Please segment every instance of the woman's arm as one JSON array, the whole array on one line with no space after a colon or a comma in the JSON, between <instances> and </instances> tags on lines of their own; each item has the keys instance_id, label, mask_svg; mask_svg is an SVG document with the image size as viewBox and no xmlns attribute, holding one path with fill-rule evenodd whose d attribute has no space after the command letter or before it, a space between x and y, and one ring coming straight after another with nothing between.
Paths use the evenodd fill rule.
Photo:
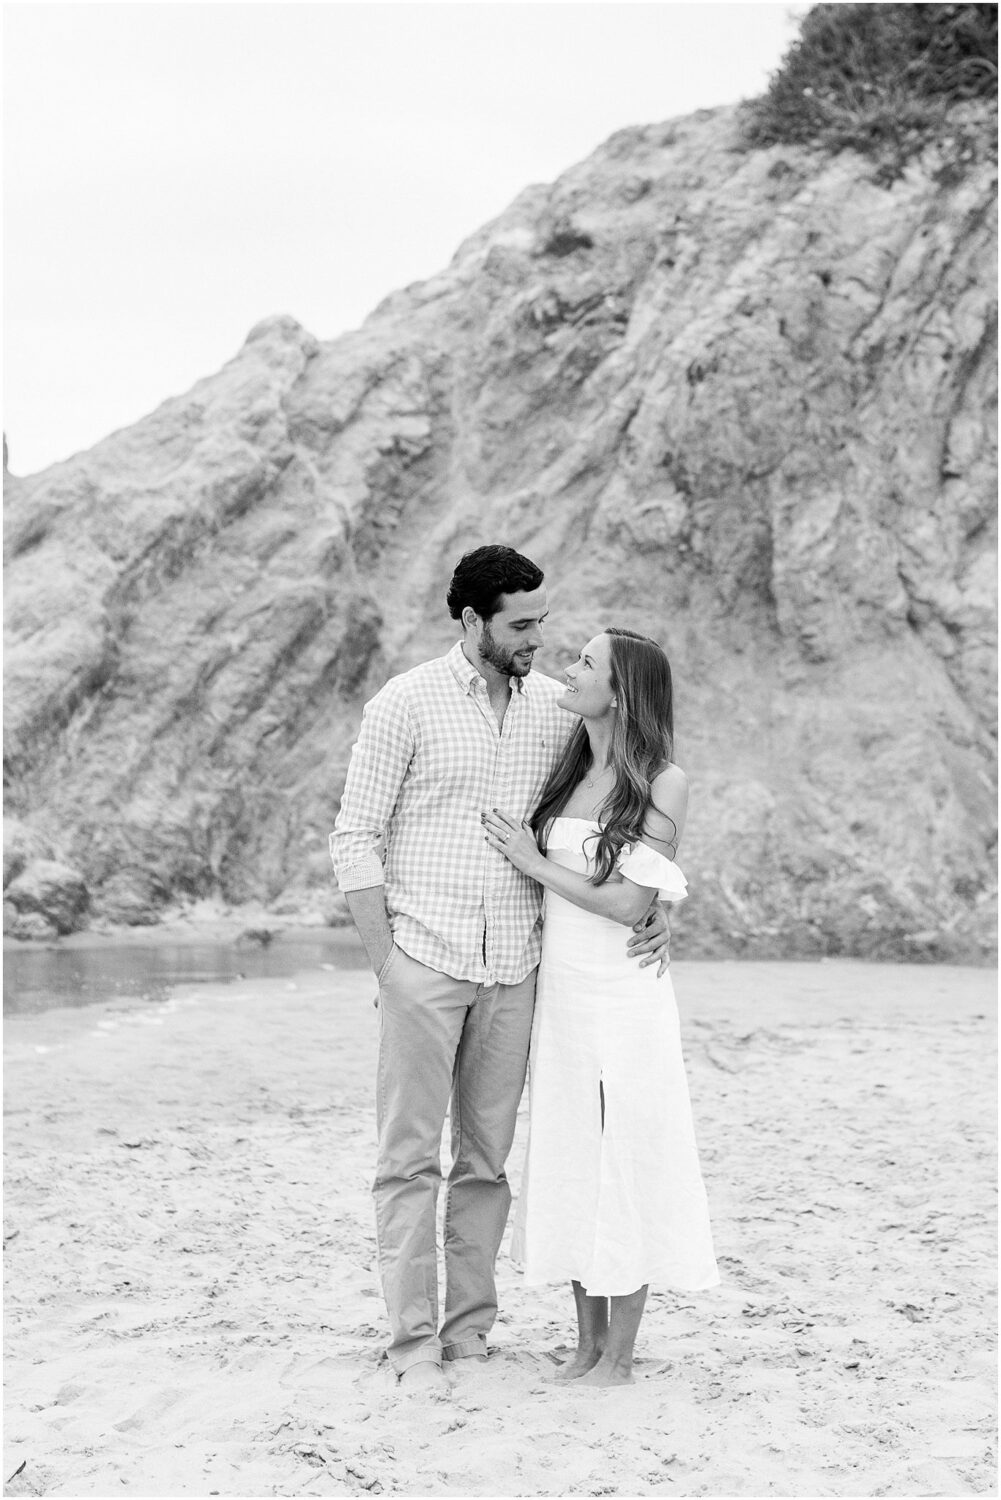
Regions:
<instances>
[{"instance_id":1,"label":"woman's arm","mask_svg":"<svg viewBox=\"0 0 1001 1500\"><path fill-rule=\"evenodd\" d=\"M642 841L670 859L675 859L686 820L689 796L688 779L680 767L672 764L659 773L651 784L651 801L645 820Z\"/></svg>"},{"instance_id":2,"label":"woman's arm","mask_svg":"<svg viewBox=\"0 0 1001 1500\"><path fill-rule=\"evenodd\" d=\"M592 885L585 877L552 862L538 849L534 836L515 820L500 812L495 811L482 815L487 841L521 871L545 887L581 908L627 926L632 926L648 909L657 889L639 885L614 873L607 881L598 886Z\"/></svg>"}]
</instances>

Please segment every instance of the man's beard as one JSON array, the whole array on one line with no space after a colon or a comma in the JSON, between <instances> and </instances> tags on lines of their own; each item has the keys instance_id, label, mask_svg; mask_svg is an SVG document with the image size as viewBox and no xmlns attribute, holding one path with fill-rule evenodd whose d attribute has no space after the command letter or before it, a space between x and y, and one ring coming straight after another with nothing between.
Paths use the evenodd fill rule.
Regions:
<instances>
[{"instance_id":1,"label":"man's beard","mask_svg":"<svg viewBox=\"0 0 1001 1500\"><path fill-rule=\"evenodd\" d=\"M490 629L489 622L485 622L483 632L479 646L479 652L482 659L502 675L524 677L531 671L532 654L528 651L525 657L521 658L513 651L502 648L495 639Z\"/></svg>"}]
</instances>

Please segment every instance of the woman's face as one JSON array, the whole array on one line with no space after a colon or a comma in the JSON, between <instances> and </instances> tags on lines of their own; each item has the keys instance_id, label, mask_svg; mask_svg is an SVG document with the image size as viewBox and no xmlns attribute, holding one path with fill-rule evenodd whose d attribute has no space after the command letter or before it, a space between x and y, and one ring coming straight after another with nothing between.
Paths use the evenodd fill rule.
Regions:
<instances>
[{"instance_id":1,"label":"woman's face","mask_svg":"<svg viewBox=\"0 0 1001 1500\"><path fill-rule=\"evenodd\" d=\"M614 695L611 683L610 641L608 635L600 634L585 645L575 663L566 669L567 688L557 701L560 706L587 719L600 719L610 714Z\"/></svg>"}]
</instances>

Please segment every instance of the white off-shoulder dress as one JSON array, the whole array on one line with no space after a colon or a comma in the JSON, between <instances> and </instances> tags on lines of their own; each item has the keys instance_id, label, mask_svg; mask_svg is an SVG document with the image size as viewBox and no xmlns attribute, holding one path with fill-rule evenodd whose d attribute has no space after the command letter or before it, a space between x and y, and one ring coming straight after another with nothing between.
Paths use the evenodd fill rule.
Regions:
<instances>
[{"instance_id":1,"label":"white off-shoulder dress","mask_svg":"<svg viewBox=\"0 0 1001 1500\"><path fill-rule=\"evenodd\" d=\"M513 1229L512 1255L530 1284L577 1279L591 1296L628 1295L647 1283L701 1290L718 1284L706 1195L699 1165L675 999L669 973L658 979L655 964L642 968L625 954L630 929L547 892L531 1051L529 1143ZM684 900L688 886L677 864L640 843L621 853L617 865L623 877L658 890L664 901ZM549 826L547 856L574 872L587 873L597 822L561 816Z\"/></svg>"}]
</instances>

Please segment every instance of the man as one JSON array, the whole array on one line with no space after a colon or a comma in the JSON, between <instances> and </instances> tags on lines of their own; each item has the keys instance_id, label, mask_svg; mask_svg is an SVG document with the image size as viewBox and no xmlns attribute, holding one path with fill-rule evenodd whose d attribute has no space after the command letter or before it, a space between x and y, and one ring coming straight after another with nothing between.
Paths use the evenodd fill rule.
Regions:
<instances>
[{"instance_id":1,"label":"man","mask_svg":"<svg viewBox=\"0 0 1001 1500\"><path fill-rule=\"evenodd\" d=\"M486 843L480 815L492 806L527 817L577 721L555 705L563 685L531 670L548 610L542 570L509 547L487 545L462 557L446 596L450 613L463 627L463 639L447 654L391 679L366 706L330 844L334 868L379 983L380 1039L377 1086L378 1163L374 1190L380 1272L392 1330L389 1358L404 1387L445 1387L440 1361L487 1357L486 1339L497 1310L494 1268L511 1201L505 1169L525 1079L541 938L541 890ZM440 1175L440 1136L450 1099L452 1155L444 1223L446 1287L444 1319L439 1331L435 1218ZM666 919L660 910L649 935L631 938L629 948L649 962L666 954Z\"/></svg>"}]
</instances>

